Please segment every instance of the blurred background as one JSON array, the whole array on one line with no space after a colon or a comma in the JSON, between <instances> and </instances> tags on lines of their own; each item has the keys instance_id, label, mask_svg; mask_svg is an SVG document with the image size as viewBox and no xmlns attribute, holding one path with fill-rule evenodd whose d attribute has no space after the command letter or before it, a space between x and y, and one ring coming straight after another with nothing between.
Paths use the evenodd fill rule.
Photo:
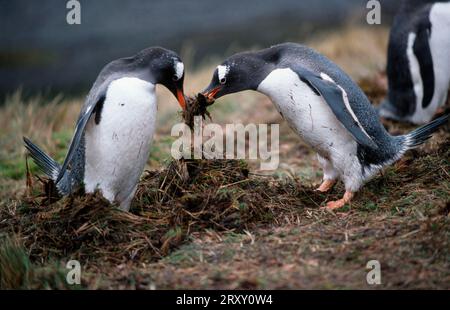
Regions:
<instances>
[{"instance_id":1,"label":"blurred background","mask_svg":"<svg viewBox=\"0 0 450 310\"><path fill-rule=\"evenodd\" d=\"M263 47L285 41L303 42L324 33L349 25L366 25L367 0L317 0L313 1L291 0L229 0L225 1L213 0L132 0L128 1L114 0L81 0L81 25L67 25L67 1L59 0L0 0L0 94L2 98L20 88L23 95L36 94L52 94L62 92L66 94L78 94L87 91L103 66L113 59L131 55L148 46L160 45L174 50L180 53L191 70L219 61L223 57L244 49ZM398 5L398 0L381 0L382 16L382 26L388 26Z\"/></svg>"}]
</instances>

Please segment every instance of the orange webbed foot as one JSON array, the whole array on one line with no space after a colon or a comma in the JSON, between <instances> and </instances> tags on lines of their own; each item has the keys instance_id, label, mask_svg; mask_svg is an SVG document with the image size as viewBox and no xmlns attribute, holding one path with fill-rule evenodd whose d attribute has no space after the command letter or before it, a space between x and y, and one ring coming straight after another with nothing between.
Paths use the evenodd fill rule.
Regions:
<instances>
[{"instance_id":1,"label":"orange webbed foot","mask_svg":"<svg viewBox=\"0 0 450 310\"><path fill-rule=\"evenodd\" d=\"M343 198L336 201L332 201L328 202L325 208L328 210L335 210L341 208L347 204L349 202L350 202L354 195L354 193L350 192L347 191L344 195Z\"/></svg>"}]
</instances>

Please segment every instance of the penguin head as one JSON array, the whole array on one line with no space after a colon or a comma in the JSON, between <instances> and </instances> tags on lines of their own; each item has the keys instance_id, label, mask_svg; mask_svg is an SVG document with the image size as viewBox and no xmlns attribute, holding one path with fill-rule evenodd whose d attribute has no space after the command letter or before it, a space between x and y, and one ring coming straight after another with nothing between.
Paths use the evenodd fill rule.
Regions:
<instances>
[{"instance_id":1,"label":"penguin head","mask_svg":"<svg viewBox=\"0 0 450 310\"><path fill-rule=\"evenodd\" d=\"M156 84L160 84L166 87L177 99L181 107L185 110L185 99L183 86L184 80L184 65L180 57L175 52L159 47L152 47L142 51L135 56L135 62L140 63L140 67L144 72L144 74L151 83Z\"/></svg>"},{"instance_id":2,"label":"penguin head","mask_svg":"<svg viewBox=\"0 0 450 310\"><path fill-rule=\"evenodd\" d=\"M225 95L247 90L256 90L260 84L264 79L274 68L278 59L269 49L258 52L248 52L236 54L227 59L215 69L210 85L201 93L210 101L213 101Z\"/></svg>"}]
</instances>

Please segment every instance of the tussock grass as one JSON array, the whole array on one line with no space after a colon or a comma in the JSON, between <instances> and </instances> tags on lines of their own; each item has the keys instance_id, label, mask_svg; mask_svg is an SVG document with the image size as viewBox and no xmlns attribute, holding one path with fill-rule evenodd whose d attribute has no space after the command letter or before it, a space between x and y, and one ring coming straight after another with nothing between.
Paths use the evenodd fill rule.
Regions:
<instances>
[{"instance_id":1,"label":"tussock grass","mask_svg":"<svg viewBox=\"0 0 450 310\"><path fill-rule=\"evenodd\" d=\"M29 282L31 264L27 255L23 247L20 246L17 239L3 238L0 248L0 288L3 289L19 288L25 285Z\"/></svg>"},{"instance_id":2,"label":"tussock grass","mask_svg":"<svg viewBox=\"0 0 450 310\"><path fill-rule=\"evenodd\" d=\"M80 286L70 287L66 281L66 271L56 263L52 262L48 262L47 266L41 267L37 266L31 262L26 250L22 244L19 237L15 237L1 238L0 253L0 289L70 289L77 288Z\"/></svg>"}]
</instances>

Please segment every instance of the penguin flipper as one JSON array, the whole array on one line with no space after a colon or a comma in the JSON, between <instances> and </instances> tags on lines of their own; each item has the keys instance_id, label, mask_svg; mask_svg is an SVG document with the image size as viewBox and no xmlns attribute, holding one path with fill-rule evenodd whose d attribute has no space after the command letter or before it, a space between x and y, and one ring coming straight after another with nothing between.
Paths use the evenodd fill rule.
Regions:
<instances>
[{"instance_id":1,"label":"penguin flipper","mask_svg":"<svg viewBox=\"0 0 450 310\"><path fill-rule=\"evenodd\" d=\"M328 80L323 79L322 77L304 68L297 68L296 72L301 80L310 86L314 92L321 95L329 106L336 117L351 134L360 145L374 149L378 147L371 138L363 129L357 119L349 112L344 101L343 92L336 84Z\"/></svg>"},{"instance_id":2,"label":"penguin flipper","mask_svg":"<svg viewBox=\"0 0 450 310\"><path fill-rule=\"evenodd\" d=\"M433 60L431 52L429 40L431 35L431 24L428 22L422 22L419 26L416 34L416 38L413 45L413 51L418 61L420 69L420 73L423 83L423 92L422 107L424 108L428 107L431 102L433 98L435 85L434 74Z\"/></svg>"},{"instance_id":3,"label":"penguin flipper","mask_svg":"<svg viewBox=\"0 0 450 310\"><path fill-rule=\"evenodd\" d=\"M105 99L106 93L106 89L93 96L88 96L87 100L83 108L77 121L74 134L72 140L70 144L69 149L63 164L61 167L58 177L54 183L58 183L63 177L70 163L79 146L82 139L85 128L92 114L96 112L96 107L102 105Z\"/></svg>"}]
</instances>

